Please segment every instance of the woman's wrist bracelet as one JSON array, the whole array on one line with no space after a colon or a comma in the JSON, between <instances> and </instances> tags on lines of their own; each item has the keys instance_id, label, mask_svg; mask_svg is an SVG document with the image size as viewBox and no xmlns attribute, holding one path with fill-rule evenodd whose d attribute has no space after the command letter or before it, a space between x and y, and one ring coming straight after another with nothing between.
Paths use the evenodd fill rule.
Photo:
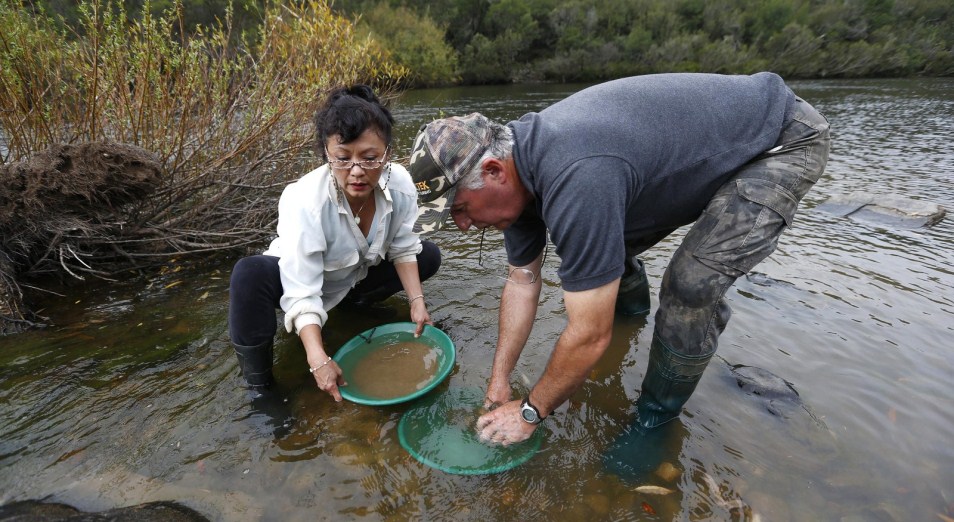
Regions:
<instances>
[{"instance_id":1,"label":"woman's wrist bracelet","mask_svg":"<svg viewBox=\"0 0 954 522\"><path fill-rule=\"evenodd\" d=\"M411 303L412 305L414 301L418 299L424 299L424 295L422 294L420 295L419 295L409 299L408 302L410 306Z\"/></svg>"},{"instance_id":2,"label":"woman's wrist bracelet","mask_svg":"<svg viewBox=\"0 0 954 522\"><path fill-rule=\"evenodd\" d=\"M310 368L309 367L309 372L313 374L314 374L314 372L325 366L333 360L330 356L326 361L314 367Z\"/></svg>"}]
</instances>

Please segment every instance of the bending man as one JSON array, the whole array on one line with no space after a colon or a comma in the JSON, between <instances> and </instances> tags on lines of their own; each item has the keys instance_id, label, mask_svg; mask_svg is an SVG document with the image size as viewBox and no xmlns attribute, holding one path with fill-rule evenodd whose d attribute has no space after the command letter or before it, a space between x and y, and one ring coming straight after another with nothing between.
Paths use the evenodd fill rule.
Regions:
<instances>
[{"instance_id":1,"label":"bending man","mask_svg":"<svg viewBox=\"0 0 954 522\"><path fill-rule=\"evenodd\" d=\"M792 223L799 202L823 172L829 152L829 126L825 118L791 91L777 74L761 73L747 77L700 74L664 74L621 79L587 88L543 110L502 126L477 113L432 121L417 135L410 165L422 211L417 226L426 232L440 226L449 214L459 229L494 227L503 231L511 274L502 294L497 345L486 405L500 405L477 420L481 438L508 445L528 438L539 422L577 391L610 342L614 313L637 314L649 311L648 284L639 255L681 226L694 223L665 270L647 371L637 403L638 427L649 430L677 417L698 383L731 314L723 295L734 281L772 253L783 230ZM511 400L510 375L531 332L541 288L539 273L548 233L562 261L559 271L568 321L543 373L526 398Z\"/></svg>"}]
</instances>

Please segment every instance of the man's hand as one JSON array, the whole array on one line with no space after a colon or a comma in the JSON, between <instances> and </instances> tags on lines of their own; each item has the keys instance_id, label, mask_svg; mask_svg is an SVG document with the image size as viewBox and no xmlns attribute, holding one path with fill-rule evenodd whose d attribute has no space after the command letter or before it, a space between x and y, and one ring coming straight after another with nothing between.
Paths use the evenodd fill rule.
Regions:
<instances>
[{"instance_id":1,"label":"man's hand","mask_svg":"<svg viewBox=\"0 0 954 522\"><path fill-rule=\"evenodd\" d=\"M510 401L511 397L511 389L508 383L497 384L497 380L491 379L485 398L484 407L490 409L495 408Z\"/></svg>"},{"instance_id":2,"label":"man's hand","mask_svg":"<svg viewBox=\"0 0 954 522\"><path fill-rule=\"evenodd\" d=\"M537 426L524 421L521 415L521 400L507 402L501 406L479 417L476 426L478 436L481 441L487 443L499 444L506 446L526 440L532 435Z\"/></svg>"}]
</instances>

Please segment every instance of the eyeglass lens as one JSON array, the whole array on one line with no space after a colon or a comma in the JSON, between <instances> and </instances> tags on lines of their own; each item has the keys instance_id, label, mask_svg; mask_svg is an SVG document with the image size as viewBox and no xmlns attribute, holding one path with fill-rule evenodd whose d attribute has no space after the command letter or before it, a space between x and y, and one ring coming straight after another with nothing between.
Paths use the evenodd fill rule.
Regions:
<instances>
[{"instance_id":1,"label":"eyeglass lens","mask_svg":"<svg viewBox=\"0 0 954 522\"><path fill-rule=\"evenodd\" d=\"M385 151L383 159L353 161L347 160L338 160L330 159L331 155L326 148L325 155L329 158L328 162L333 169L340 170L351 170L356 165L365 170L380 168L384 163L388 153L389 147Z\"/></svg>"}]
</instances>

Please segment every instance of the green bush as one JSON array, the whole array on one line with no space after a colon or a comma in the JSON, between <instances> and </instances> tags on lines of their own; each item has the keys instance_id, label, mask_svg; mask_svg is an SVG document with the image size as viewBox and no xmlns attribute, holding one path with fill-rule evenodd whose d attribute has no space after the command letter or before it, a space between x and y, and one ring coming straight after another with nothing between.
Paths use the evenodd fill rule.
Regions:
<instances>
[{"instance_id":1,"label":"green bush","mask_svg":"<svg viewBox=\"0 0 954 522\"><path fill-rule=\"evenodd\" d=\"M458 81L457 70L457 54L444 40L445 29L440 27L428 17L419 15L405 7L391 7L383 1L360 17L359 27L374 38L387 53L393 61L407 68L407 82L414 86L429 86L450 84Z\"/></svg>"}]
</instances>

